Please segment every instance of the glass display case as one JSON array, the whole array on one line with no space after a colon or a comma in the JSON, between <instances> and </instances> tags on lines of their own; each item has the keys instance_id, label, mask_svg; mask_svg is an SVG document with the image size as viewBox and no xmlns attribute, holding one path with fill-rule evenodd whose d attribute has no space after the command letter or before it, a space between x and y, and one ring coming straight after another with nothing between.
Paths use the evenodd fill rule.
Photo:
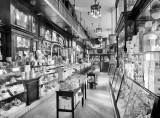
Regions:
<instances>
[{"instance_id":1,"label":"glass display case","mask_svg":"<svg viewBox=\"0 0 160 118\"><path fill-rule=\"evenodd\" d=\"M112 83L112 88L114 92L115 101L116 99L117 101L118 94L122 83L123 77L123 75L121 71L120 72L120 68L117 68L114 75Z\"/></svg>"},{"instance_id":2,"label":"glass display case","mask_svg":"<svg viewBox=\"0 0 160 118\"><path fill-rule=\"evenodd\" d=\"M20 68L8 68L6 69L1 69L0 72L0 117L9 117L11 116L18 111L18 112L22 110L27 104L27 102L25 98L25 93L27 92L26 87L23 83L19 82L20 79L21 81L21 75Z\"/></svg>"},{"instance_id":3,"label":"glass display case","mask_svg":"<svg viewBox=\"0 0 160 118\"><path fill-rule=\"evenodd\" d=\"M114 64L109 64L109 74L111 84L113 81L114 76L116 69L116 65Z\"/></svg>"},{"instance_id":4,"label":"glass display case","mask_svg":"<svg viewBox=\"0 0 160 118\"><path fill-rule=\"evenodd\" d=\"M112 89L115 100L116 107L118 111L120 118L159 118L159 116L158 109L160 105L159 102L159 96L158 96L147 89L132 79L125 75L123 76L118 74L122 73L117 69L114 76L113 81L111 84Z\"/></svg>"}]
</instances>

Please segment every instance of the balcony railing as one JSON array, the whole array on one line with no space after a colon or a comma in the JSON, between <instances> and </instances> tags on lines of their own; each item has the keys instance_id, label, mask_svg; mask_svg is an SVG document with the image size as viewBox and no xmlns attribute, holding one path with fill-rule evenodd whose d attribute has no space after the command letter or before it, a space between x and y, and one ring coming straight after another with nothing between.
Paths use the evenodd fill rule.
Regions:
<instances>
[{"instance_id":1,"label":"balcony railing","mask_svg":"<svg viewBox=\"0 0 160 118\"><path fill-rule=\"evenodd\" d=\"M62 16L64 20L65 18L65 20L68 24L72 26L73 30L75 30L81 37L85 39L88 38L88 34L86 33L84 28L82 26L77 20L75 17L74 19L74 17L68 10L63 3L59 0L45 0L43 0L48 2L46 3L49 3L58 11L61 16L61 18Z\"/></svg>"}]
</instances>

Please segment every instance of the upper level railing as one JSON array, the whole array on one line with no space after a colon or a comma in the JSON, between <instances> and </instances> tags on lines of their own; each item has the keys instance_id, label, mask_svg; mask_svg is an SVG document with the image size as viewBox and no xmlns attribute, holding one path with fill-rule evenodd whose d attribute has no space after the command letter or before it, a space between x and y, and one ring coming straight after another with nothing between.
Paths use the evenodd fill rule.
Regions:
<instances>
[{"instance_id":1,"label":"upper level railing","mask_svg":"<svg viewBox=\"0 0 160 118\"><path fill-rule=\"evenodd\" d=\"M68 24L72 26L73 30L75 30L75 32L76 32L82 37L85 39L88 38L88 34L86 33L84 28L82 26L77 20L69 11L65 6L60 0L43 0L49 2L59 13L64 20L65 18L65 22L66 20Z\"/></svg>"}]
</instances>

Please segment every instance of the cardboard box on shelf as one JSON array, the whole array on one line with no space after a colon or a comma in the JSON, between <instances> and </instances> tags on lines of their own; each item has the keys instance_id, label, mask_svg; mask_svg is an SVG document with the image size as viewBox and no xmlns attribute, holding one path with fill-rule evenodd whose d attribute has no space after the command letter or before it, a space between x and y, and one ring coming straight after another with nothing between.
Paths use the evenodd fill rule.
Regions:
<instances>
[{"instance_id":1,"label":"cardboard box on shelf","mask_svg":"<svg viewBox=\"0 0 160 118\"><path fill-rule=\"evenodd\" d=\"M144 52L149 51L155 51L156 49L156 40L158 36L157 35L152 33L147 33L149 34L145 34L143 40L143 50Z\"/></svg>"},{"instance_id":2,"label":"cardboard box on shelf","mask_svg":"<svg viewBox=\"0 0 160 118\"><path fill-rule=\"evenodd\" d=\"M144 52L148 51L152 51L151 50L150 40L143 41L144 44L143 49Z\"/></svg>"},{"instance_id":3,"label":"cardboard box on shelf","mask_svg":"<svg viewBox=\"0 0 160 118\"><path fill-rule=\"evenodd\" d=\"M152 33L147 33L149 34L145 34L143 38L143 40L156 40L158 36L157 35Z\"/></svg>"}]
</instances>

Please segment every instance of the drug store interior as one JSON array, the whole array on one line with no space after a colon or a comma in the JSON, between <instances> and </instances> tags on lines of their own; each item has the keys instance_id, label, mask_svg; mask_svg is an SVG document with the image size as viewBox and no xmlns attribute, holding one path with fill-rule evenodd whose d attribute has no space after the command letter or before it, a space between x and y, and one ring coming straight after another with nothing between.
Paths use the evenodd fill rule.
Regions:
<instances>
[{"instance_id":1,"label":"drug store interior","mask_svg":"<svg viewBox=\"0 0 160 118\"><path fill-rule=\"evenodd\" d=\"M160 106L159 98L160 92L160 41L160 0L114 0L108 3L104 0L83 1L77 0L6 0L5 2L1 0L0 3L0 118L39 118L64 117L69 118L79 117L106 118L107 114L111 118L160 118L159 112ZM93 77L88 76L91 72ZM70 114L65 115L66 111Z\"/></svg>"}]
</instances>

